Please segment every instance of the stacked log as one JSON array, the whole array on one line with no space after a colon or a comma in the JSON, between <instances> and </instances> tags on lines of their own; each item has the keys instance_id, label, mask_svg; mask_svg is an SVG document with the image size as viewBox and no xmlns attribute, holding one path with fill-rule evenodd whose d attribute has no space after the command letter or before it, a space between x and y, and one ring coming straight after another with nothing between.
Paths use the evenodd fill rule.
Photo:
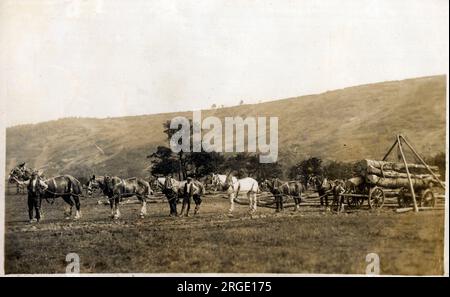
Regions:
<instances>
[{"instance_id":1,"label":"stacked log","mask_svg":"<svg viewBox=\"0 0 450 297\"><path fill-rule=\"evenodd\" d=\"M374 175L366 175L366 181L371 184L387 188L395 189L396 188L405 187L405 188L409 187L409 182L408 178L385 178ZM435 179L431 176L425 178L411 178L411 181L415 189L422 189L427 187Z\"/></svg>"},{"instance_id":2,"label":"stacked log","mask_svg":"<svg viewBox=\"0 0 450 297\"><path fill-rule=\"evenodd\" d=\"M406 172L406 168L404 163L370 160L363 160L358 162L357 162L354 168L355 173L365 179L367 183L387 188L395 188L408 187L409 183L408 176ZM427 187L432 182L436 180L429 172L425 166L420 164L407 164L410 174L413 187L417 189L422 189ZM438 166L429 166L430 168L434 172L438 170ZM436 173L437 176L440 176Z\"/></svg>"}]
</instances>

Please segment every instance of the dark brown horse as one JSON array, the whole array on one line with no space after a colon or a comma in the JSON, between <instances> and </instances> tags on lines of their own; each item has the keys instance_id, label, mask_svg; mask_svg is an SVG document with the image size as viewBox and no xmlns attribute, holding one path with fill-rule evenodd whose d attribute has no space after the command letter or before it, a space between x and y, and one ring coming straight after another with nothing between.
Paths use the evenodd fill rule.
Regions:
<instances>
[{"instance_id":1,"label":"dark brown horse","mask_svg":"<svg viewBox=\"0 0 450 297\"><path fill-rule=\"evenodd\" d=\"M300 210L299 209L301 201L301 197L302 193L306 190L306 186L304 186L301 182L297 181L283 181L277 178L272 178L274 179L264 181L263 184L273 195L275 199L276 205L276 211L278 212L283 210L283 196L292 197L295 203L294 211Z\"/></svg>"},{"instance_id":2,"label":"dark brown horse","mask_svg":"<svg viewBox=\"0 0 450 297\"><path fill-rule=\"evenodd\" d=\"M320 205L323 206L325 205L328 210L329 204L328 196L332 193L334 185L333 181L329 181L326 177L318 176L314 176L310 178L311 182L314 186L320 198Z\"/></svg>"},{"instance_id":3,"label":"dark brown horse","mask_svg":"<svg viewBox=\"0 0 450 297\"><path fill-rule=\"evenodd\" d=\"M140 217L143 218L147 213L146 202L148 197L153 194L153 190L151 188L149 183L143 179L134 177L135 178L122 179L116 176L105 176L103 183L104 187L103 192L109 198L110 202L111 210L111 214L112 218L117 219L120 217L119 205L122 198L136 196L140 201L142 206L140 212Z\"/></svg>"},{"instance_id":4,"label":"dark brown horse","mask_svg":"<svg viewBox=\"0 0 450 297\"><path fill-rule=\"evenodd\" d=\"M71 217L74 204L76 208L75 220L81 218L81 211L80 196L82 196L82 185L76 178L70 175L63 175L43 180L43 182L47 184L47 189L42 193L42 197L48 200L60 197L70 206L65 212L67 220ZM9 181L13 181L20 184L28 185L33 171L35 171L22 164L12 169L9 175Z\"/></svg>"},{"instance_id":5,"label":"dark brown horse","mask_svg":"<svg viewBox=\"0 0 450 297\"><path fill-rule=\"evenodd\" d=\"M325 200L325 205L328 209L329 206L328 197L331 194L333 198L331 207L333 211L339 212L343 211L344 207L343 208L344 202L344 195L347 191L347 185L345 181L341 180L328 180L326 177L316 176L312 178L312 180L320 197L321 206L323 206Z\"/></svg>"}]
</instances>

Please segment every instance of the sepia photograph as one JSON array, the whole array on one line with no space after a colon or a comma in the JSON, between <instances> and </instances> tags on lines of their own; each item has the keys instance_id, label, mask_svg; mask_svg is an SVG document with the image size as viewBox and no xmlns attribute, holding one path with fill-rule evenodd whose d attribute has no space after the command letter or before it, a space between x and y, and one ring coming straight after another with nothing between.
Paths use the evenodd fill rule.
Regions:
<instances>
[{"instance_id":1,"label":"sepia photograph","mask_svg":"<svg viewBox=\"0 0 450 297\"><path fill-rule=\"evenodd\" d=\"M445 0L347 0L303 1L147 0L0 0L0 158L1 274L5 276L256 276L339 276L448 276L448 129L449 2ZM206 294L217 292L272 292L274 283L262 280L257 282L227 282L219 286L181 279L172 291Z\"/></svg>"}]
</instances>

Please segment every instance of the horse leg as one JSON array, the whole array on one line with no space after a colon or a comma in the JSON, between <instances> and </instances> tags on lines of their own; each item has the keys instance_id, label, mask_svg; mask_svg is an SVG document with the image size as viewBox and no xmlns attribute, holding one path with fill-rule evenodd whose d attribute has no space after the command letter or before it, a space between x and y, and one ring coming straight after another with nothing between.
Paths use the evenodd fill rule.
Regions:
<instances>
[{"instance_id":1,"label":"horse leg","mask_svg":"<svg viewBox=\"0 0 450 297\"><path fill-rule=\"evenodd\" d=\"M255 193L250 194L253 196L253 201L252 212L255 213L257 209L257 194Z\"/></svg>"},{"instance_id":2,"label":"horse leg","mask_svg":"<svg viewBox=\"0 0 450 297\"><path fill-rule=\"evenodd\" d=\"M114 219L119 219L121 215L119 207L121 197L119 196L121 195L116 195L114 199L115 209Z\"/></svg>"},{"instance_id":3,"label":"horse leg","mask_svg":"<svg viewBox=\"0 0 450 297\"><path fill-rule=\"evenodd\" d=\"M234 194L233 192L229 194L229 198L230 204L229 213L231 216L234 210Z\"/></svg>"},{"instance_id":4,"label":"horse leg","mask_svg":"<svg viewBox=\"0 0 450 297\"><path fill-rule=\"evenodd\" d=\"M110 217L113 218L114 218L115 210L115 208L114 197L108 199L110 205L111 213Z\"/></svg>"},{"instance_id":5,"label":"horse leg","mask_svg":"<svg viewBox=\"0 0 450 297\"><path fill-rule=\"evenodd\" d=\"M301 195L300 193L299 196L297 198L296 209L297 211L300 210L301 198L302 200Z\"/></svg>"},{"instance_id":6,"label":"horse leg","mask_svg":"<svg viewBox=\"0 0 450 297\"><path fill-rule=\"evenodd\" d=\"M138 196L138 198L141 202L142 207L141 205L140 216L142 218L144 218L147 213L146 200L145 196Z\"/></svg>"},{"instance_id":7,"label":"horse leg","mask_svg":"<svg viewBox=\"0 0 450 297\"><path fill-rule=\"evenodd\" d=\"M249 200L249 211L251 214L256 212L257 204L257 198L256 193L249 192L248 191L247 196Z\"/></svg>"},{"instance_id":8,"label":"horse leg","mask_svg":"<svg viewBox=\"0 0 450 297\"><path fill-rule=\"evenodd\" d=\"M250 192L246 192L248 193L246 194L249 201L249 208L248 212L251 214L253 211L253 198Z\"/></svg>"},{"instance_id":9,"label":"horse leg","mask_svg":"<svg viewBox=\"0 0 450 297\"><path fill-rule=\"evenodd\" d=\"M329 209L329 205L328 194L324 194L325 199L325 203L326 209Z\"/></svg>"},{"instance_id":10,"label":"horse leg","mask_svg":"<svg viewBox=\"0 0 450 297\"><path fill-rule=\"evenodd\" d=\"M75 219L80 219L81 217L81 212L80 207L81 209L80 199L78 195L72 195L72 199L74 200L76 209Z\"/></svg>"},{"instance_id":11,"label":"horse leg","mask_svg":"<svg viewBox=\"0 0 450 297\"><path fill-rule=\"evenodd\" d=\"M339 199L340 201L340 212L343 212L344 210L344 196L342 195L341 194Z\"/></svg>"},{"instance_id":12,"label":"horse leg","mask_svg":"<svg viewBox=\"0 0 450 297\"><path fill-rule=\"evenodd\" d=\"M69 196L65 195L62 196L63 200L70 206L65 210L65 218L69 220L72 214L72 209L74 205L74 203L71 199L69 194Z\"/></svg>"}]
</instances>

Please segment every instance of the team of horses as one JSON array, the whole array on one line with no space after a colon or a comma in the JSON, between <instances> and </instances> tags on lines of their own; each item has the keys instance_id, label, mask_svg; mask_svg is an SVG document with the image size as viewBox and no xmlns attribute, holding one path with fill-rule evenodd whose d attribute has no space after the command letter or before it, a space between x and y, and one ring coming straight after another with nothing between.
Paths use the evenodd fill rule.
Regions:
<instances>
[{"instance_id":1,"label":"team of horses","mask_svg":"<svg viewBox=\"0 0 450 297\"><path fill-rule=\"evenodd\" d=\"M258 193L265 191L270 192L274 197L277 213L284 210L284 199L292 199L294 203L294 211L298 211L307 189L312 187L319 195L321 206L329 207L329 196L333 197L332 204L337 211L343 211L343 195L349 186L343 180L336 180L332 181L320 176L314 176L305 181L284 181L277 178L266 179L260 183L253 178L247 177L239 179L230 173L228 174L214 174L202 179L195 179L190 177L183 181L179 181L170 176L154 178L150 181L135 177L125 179L115 176L91 176L85 187L89 196L97 189L107 198L111 209L111 218L119 219L121 215L119 207L123 199L135 196L141 203L139 215L142 219L147 213L147 201L156 190L163 193L167 199L170 211L169 215L174 217L181 216L189 216L191 200L195 202L194 215L199 213L203 195L205 194L205 184L209 185L214 192L220 191L228 195L230 206L227 214L232 217L235 207L235 199L241 194L247 197L249 206L248 213L253 214L257 211L258 199ZM62 175L49 178L45 178L40 173L32 175L37 172L21 164L11 170L8 178L10 182L25 186L29 184L32 176L36 176L46 187L40 198L51 199L62 198L68 205L66 212L66 218L70 218L72 214L73 205L76 209L75 219L79 219L81 215L80 197L83 196L83 185L74 177L70 175ZM181 212L177 213L177 205L182 200Z\"/></svg>"}]
</instances>

